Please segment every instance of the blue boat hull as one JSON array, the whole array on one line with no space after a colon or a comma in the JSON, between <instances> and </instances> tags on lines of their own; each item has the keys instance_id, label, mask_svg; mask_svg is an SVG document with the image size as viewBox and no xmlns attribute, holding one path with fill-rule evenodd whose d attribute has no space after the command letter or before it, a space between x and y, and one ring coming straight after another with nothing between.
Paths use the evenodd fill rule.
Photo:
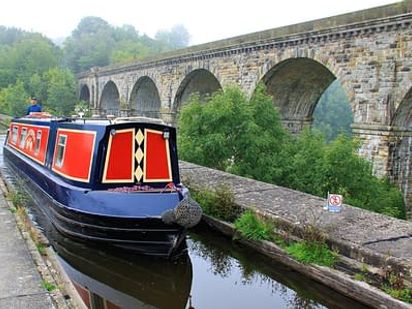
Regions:
<instances>
[{"instance_id":1,"label":"blue boat hull","mask_svg":"<svg viewBox=\"0 0 412 309\"><path fill-rule=\"evenodd\" d=\"M177 253L185 239L185 228L176 224L166 224L162 221L161 214L165 211L172 209L178 204L181 198L177 192L153 193L142 192L126 193L87 190L73 186L61 180L46 169L40 166L11 149L5 146L4 151L5 164L19 177L27 180L26 186L36 203L47 216L58 231L68 236L85 241L90 241L96 244L108 245L118 248L132 250L140 254L153 255L165 257L170 257Z\"/></svg>"}]
</instances>

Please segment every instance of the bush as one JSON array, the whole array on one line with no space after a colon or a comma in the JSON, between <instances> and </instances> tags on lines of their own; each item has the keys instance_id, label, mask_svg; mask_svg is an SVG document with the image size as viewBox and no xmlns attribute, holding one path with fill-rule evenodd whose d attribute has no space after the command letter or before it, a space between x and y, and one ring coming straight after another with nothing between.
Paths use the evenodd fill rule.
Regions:
<instances>
[{"instance_id":1,"label":"bush","mask_svg":"<svg viewBox=\"0 0 412 309\"><path fill-rule=\"evenodd\" d=\"M222 186L214 191L206 190L201 190L193 188L190 188L190 191L193 197L201 206L204 213L213 217L229 222L233 222L240 216L241 212L241 208L234 201L234 195L230 188L226 186Z\"/></svg>"},{"instance_id":2,"label":"bush","mask_svg":"<svg viewBox=\"0 0 412 309\"><path fill-rule=\"evenodd\" d=\"M245 237L248 239L257 240L272 240L272 235L274 227L269 222L265 222L261 220L257 217L253 211L249 210L243 213L242 216L237 219L234 224L236 229Z\"/></svg>"}]
</instances>

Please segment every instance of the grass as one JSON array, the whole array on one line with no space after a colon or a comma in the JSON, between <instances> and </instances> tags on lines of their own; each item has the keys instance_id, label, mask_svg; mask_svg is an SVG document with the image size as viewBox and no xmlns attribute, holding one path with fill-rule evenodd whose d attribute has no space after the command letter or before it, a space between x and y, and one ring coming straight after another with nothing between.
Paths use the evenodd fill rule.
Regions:
<instances>
[{"instance_id":1,"label":"grass","mask_svg":"<svg viewBox=\"0 0 412 309\"><path fill-rule=\"evenodd\" d=\"M287 247L286 251L299 262L307 264L311 263L324 266L331 267L337 262L338 258L338 254L330 249L325 243L295 242Z\"/></svg>"},{"instance_id":2,"label":"grass","mask_svg":"<svg viewBox=\"0 0 412 309\"><path fill-rule=\"evenodd\" d=\"M46 289L49 292L55 291L54 290L58 287L53 284L45 280L42 280L42 287Z\"/></svg>"},{"instance_id":3,"label":"grass","mask_svg":"<svg viewBox=\"0 0 412 309\"><path fill-rule=\"evenodd\" d=\"M46 252L46 246L42 245L44 244L36 243L36 247L38 251L41 255L47 255Z\"/></svg>"},{"instance_id":4,"label":"grass","mask_svg":"<svg viewBox=\"0 0 412 309\"><path fill-rule=\"evenodd\" d=\"M239 217L242 211L240 207L234 201L234 195L231 189L227 186L223 186L213 190L215 191L200 189L190 188L190 191L193 197L201 206L204 213L213 217L232 223Z\"/></svg>"},{"instance_id":5,"label":"grass","mask_svg":"<svg viewBox=\"0 0 412 309\"><path fill-rule=\"evenodd\" d=\"M354 279L358 281L368 282L367 281L366 275L362 272L361 273L357 273L354 275Z\"/></svg>"},{"instance_id":6,"label":"grass","mask_svg":"<svg viewBox=\"0 0 412 309\"><path fill-rule=\"evenodd\" d=\"M245 238L255 240L267 240L269 241L273 239L272 235L274 227L273 224L264 221L258 218L254 212L250 210L245 211L234 223L235 227Z\"/></svg>"},{"instance_id":7,"label":"grass","mask_svg":"<svg viewBox=\"0 0 412 309\"><path fill-rule=\"evenodd\" d=\"M391 296L404 302L411 303L412 303L412 289L408 288L404 288L400 289L394 288L388 285L383 285L382 287L383 291Z\"/></svg>"},{"instance_id":8,"label":"grass","mask_svg":"<svg viewBox=\"0 0 412 309\"><path fill-rule=\"evenodd\" d=\"M27 204L28 198L27 194L26 194L21 191L10 191L7 197L14 205L15 206L20 206L24 207Z\"/></svg>"}]
</instances>

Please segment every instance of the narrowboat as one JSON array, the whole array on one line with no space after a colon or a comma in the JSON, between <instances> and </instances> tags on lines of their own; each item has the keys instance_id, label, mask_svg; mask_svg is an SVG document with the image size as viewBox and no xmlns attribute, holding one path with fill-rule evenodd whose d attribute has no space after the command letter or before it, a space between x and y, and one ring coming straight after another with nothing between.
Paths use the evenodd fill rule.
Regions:
<instances>
[{"instance_id":1,"label":"narrowboat","mask_svg":"<svg viewBox=\"0 0 412 309\"><path fill-rule=\"evenodd\" d=\"M164 124L157 120L138 117L133 118L93 119L58 118L42 113L13 119L10 124L4 147L4 162L20 177L27 180L24 185L34 197L39 206L59 232L77 239L119 248L130 249L142 254L171 257L184 241L186 230L199 222L202 214L199 205L190 198L188 190L180 182L175 128Z\"/></svg>"}]
</instances>

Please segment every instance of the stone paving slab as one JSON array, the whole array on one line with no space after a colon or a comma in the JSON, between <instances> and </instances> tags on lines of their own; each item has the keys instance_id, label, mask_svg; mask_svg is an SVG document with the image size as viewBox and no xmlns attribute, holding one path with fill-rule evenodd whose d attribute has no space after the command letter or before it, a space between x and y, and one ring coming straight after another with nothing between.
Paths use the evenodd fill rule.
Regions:
<instances>
[{"instance_id":1,"label":"stone paving slab","mask_svg":"<svg viewBox=\"0 0 412 309\"><path fill-rule=\"evenodd\" d=\"M0 308L9 309L38 309L53 308L51 305L44 296L44 293L42 293L38 295L30 295L15 297L8 298L4 299L0 299Z\"/></svg>"},{"instance_id":2,"label":"stone paving slab","mask_svg":"<svg viewBox=\"0 0 412 309\"><path fill-rule=\"evenodd\" d=\"M194 186L212 189L221 186L229 186L234 193L236 203L244 207L251 207L262 213L278 218L291 224L297 226L307 223L314 225L325 231L332 241L348 244L353 247L362 248L383 256L385 255L394 257L404 260L412 267L412 222L393 218L347 205L344 205L341 213L332 213L322 208L327 200L297 191L237 176L185 162L180 162L180 170L182 181Z\"/></svg>"},{"instance_id":3,"label":"stone paving slab","mask_svg":"<svg viewBox=\"0 0 412 309\"><path fill-rule=\"evenodd\" d=\"M26 308L35 309L54 308L49 294L42 286L42 280L34 262L30 254L26 243L17 227L14 215L7 206L3 192L0 192L0 282L0 308Z\"/></svg>"}]
</instances>

